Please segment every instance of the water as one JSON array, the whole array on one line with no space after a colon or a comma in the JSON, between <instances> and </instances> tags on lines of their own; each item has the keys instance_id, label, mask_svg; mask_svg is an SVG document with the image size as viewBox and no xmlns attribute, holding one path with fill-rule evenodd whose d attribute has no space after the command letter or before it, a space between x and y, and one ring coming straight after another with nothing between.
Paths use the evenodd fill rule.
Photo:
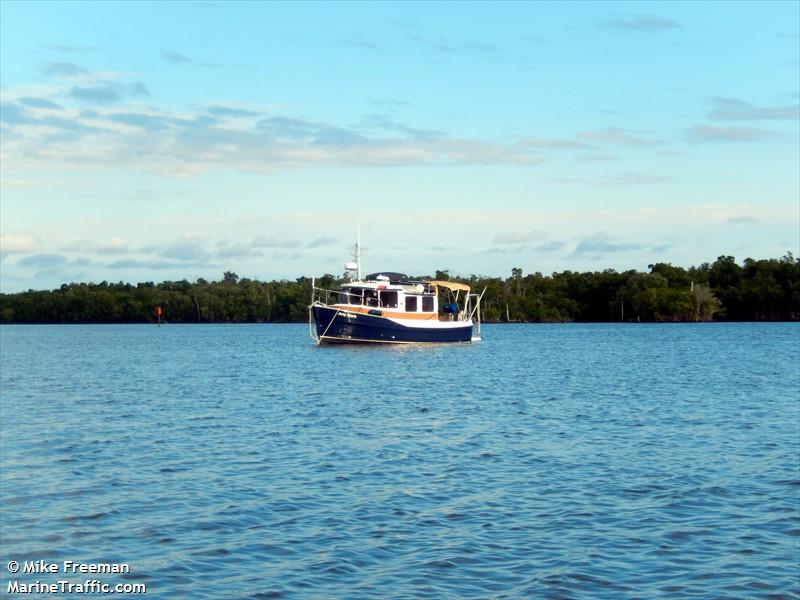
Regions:
<instances>
[{"instance_id":1,"label":"water","mask_svg":"<svg viewBox=\"0 0 800 600\"><path fill-rule=\"evenodd\" d=\"M93 576L107 582L144 582L148 598L644 598L798 598L800 588L800 324L703 324L693 325L485 325L483 342L471 345L424 347L314 347L303 325L176 326L24 326L0 328L1 369L0 594L7 595L8 560L126 562L132 574ZM53 583L64 576L23 574L18 581Z\"/></svg>"}]
</instances>

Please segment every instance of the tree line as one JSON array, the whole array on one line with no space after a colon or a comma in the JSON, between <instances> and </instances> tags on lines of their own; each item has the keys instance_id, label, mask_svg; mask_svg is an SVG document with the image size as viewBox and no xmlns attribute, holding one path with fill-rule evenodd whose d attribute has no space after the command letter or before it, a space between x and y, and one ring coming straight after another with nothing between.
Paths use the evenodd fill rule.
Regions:
<instances>
[{"instance_id":1,"label":"tree line","mask_svg":"<svg viewBox=\"0 0 800 600\"><path fill-rule=\"evenodd\" d=\"M441 270L428 277L464 282L478 292L486 288L482 303L483 319L488 322L688 322L717 320L734 321L797 321L800 317L800 259L789 253L779 259L745 259L741 265L731 256L720 256L716 261L687 269L662 262L650 265L647 272L609 270L590 272L565 271L546 275L539 273L524 274L521 268L513 268L508 278L478 276L458 277ZM311 293L311 278L267 282L238 277L234 272L225 272L219 281L165 281L161 283L71 283L54 290L0 294L0 323L151 323L157 321L156 308L161 307L164 321L175 323L261 323L306 321ZM317 280L318 287L333 289L344 280L328 273Z\"/></svg>"}]
</instances>

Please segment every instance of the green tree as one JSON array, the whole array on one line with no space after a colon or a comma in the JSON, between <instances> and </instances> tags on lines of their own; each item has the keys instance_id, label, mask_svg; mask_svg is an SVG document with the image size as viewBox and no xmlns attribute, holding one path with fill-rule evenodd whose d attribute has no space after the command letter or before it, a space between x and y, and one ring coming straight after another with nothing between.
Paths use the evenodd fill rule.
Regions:
<instances>
[{"instance_id":1,"label":"green tree","mask_svg":"<svg viewBox=\"0 0 800 600\"><path fill-rule=\"evenodd\" d=\"M622 311L625 315L624 320L635 321L652 321L655 317L656 311L657 289L667 288L667 279L657 273L648 274L644 273L630 272L625 284L618 293L618 299L623 305Z\"/></svg>"}]
</instances>

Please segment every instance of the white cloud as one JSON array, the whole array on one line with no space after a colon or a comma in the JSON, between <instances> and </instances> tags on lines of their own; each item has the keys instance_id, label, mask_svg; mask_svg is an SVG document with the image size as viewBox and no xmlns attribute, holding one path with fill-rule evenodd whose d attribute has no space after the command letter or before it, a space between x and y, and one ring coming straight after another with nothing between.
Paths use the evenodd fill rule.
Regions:
<instances>
[{"instance_id":1,"label":"white cloud","mask_svg":"<svg viewBox=\"0 0 800 600\"><path fill-rule=\"evenodd\" d=\"M115 237L106 241L101 241L97 246L97 252L104 254L116 254L129 251L129 242L125 239L121 237Z\"/></svg>"},{"instance_id":2,"label":"white cloud","mask_svg":"<svg viewBox=\"0 0 800 600\"><path fill-rule=\"evenodd\" d=\"M4 128L3 159L9 173L15 170L62 166L72 169L105 168L123 163L131 167L177 177L190 176L215 167L230 167L245 171L268 172L308 166L496 165L536 165L544 159L536 153L538 144L449 137L441 132L420 128L383 117L365 122L362 129L269 112L266 108L213 105L180 112L136 104L136 97L150 94L144 85L132 79L95 79L66 88L39 89L35 95L21 89L4 92L3 124ZM90 109L80 107L91 103Z\"/></svg>"},{"instance_id":3,"label":"white cloud","mask_svg":"<svg viewBox=\"0 0 800 600\"><path fill-rule=\"evenodd\" d=\"M32 233L28 232L10 233L0 234L0 251L4 254L29 253L38 249L40 245L38 237Z\"/></svg>"}]
</instances>

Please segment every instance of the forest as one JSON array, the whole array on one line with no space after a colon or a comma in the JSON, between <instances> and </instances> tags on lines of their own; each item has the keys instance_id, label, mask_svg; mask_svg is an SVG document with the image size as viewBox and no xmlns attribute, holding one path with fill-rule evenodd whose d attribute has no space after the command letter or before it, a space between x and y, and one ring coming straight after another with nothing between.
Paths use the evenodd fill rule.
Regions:
<instances>
[{"instance_id":1,"label":"forest","mask_svg":"<svg viewBox=\"0 0 800 600\"><path fill-rule=\"evenodd\" d=\"M796 321L800 316L800 259L789 253L779 259L746 259L740 264L731 256L721 256L712 262L688 269L662 262L649 265L647 272L606 270L591 272L524 273L521 268L513 268L507 278L479 276L459 277L444 271L413 277L417 279L448 279L469 284L476 292L486 289L482 304L484 322L613 322L782 321ZM55 290L0 294L0 324L147 323L157 322L156 307L161 307L163 321L171 323L261 323L306 321L311 293L311 278L301 277L293 281L263 281L241 278L228 270L219 281L174 281L134 283L68 283ZM317 279L318 287L333 289L344 280L329 273Z\"/></svg>"}]
</instances>

